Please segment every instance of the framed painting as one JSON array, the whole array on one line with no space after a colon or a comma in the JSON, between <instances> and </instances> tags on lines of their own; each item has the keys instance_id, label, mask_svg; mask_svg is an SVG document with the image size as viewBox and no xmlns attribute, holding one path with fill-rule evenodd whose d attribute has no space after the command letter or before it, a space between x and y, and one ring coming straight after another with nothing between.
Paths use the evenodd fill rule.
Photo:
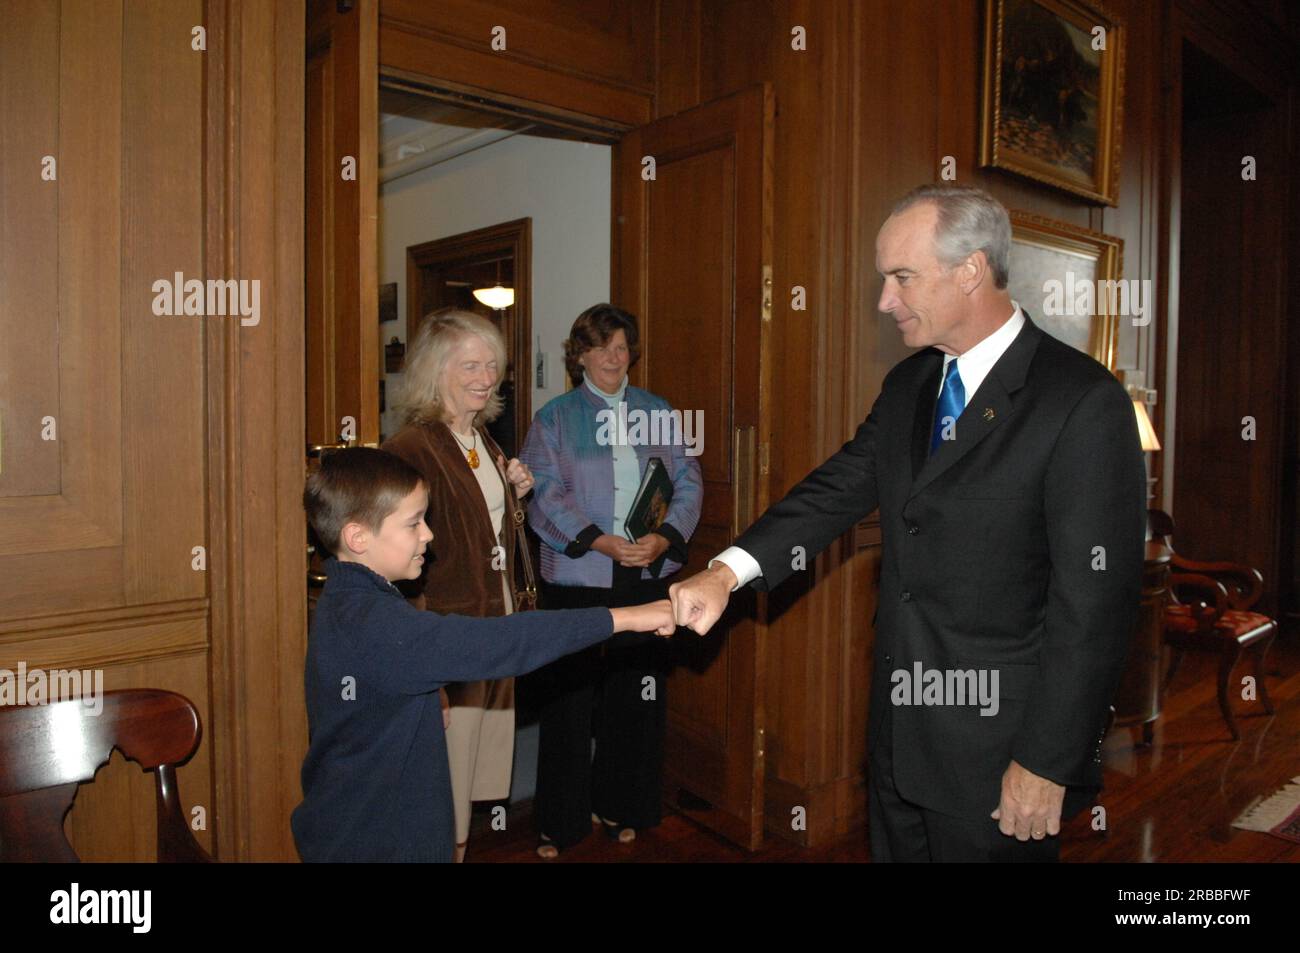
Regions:
<instances>
[{"instance_id":1,"label":"framed painting","mask_svg":"<svg viewBox=\"0 0 1300 953\"><path fill-rule=\"evenodd\" d=\"M1120 317L1148 305L1137 298L1137 282L1122 281L1122 240L1073 225L1017 211L1010 212L1012 235L1008 292L1046 333L1088 354L1114 372L1117 330Z\"/></svg>"},{"instance_id":2,"label":"framed painting","mask_svg":"<svg viewBox=\"0 0 1300 953\"><path fill-rule=\"evenodd\" d=\"M379 322L384 323L397 320L398 315L397 306L397 282L391 282L379 286L379 304L378 308Z\"/></svg>"},{"instance_id":3,"label":"framed painting","mask_svg":"<svg viewBox=\"0 0 1300 953\"><path fill-rule=\"evenodd\" d=\"M1022 175L1103 204L1117 205L1122 122L1125 29L1121 21L1097 4L1075 0L986 0L981 129L981 164Z\"/></svg>"}]
</instances>

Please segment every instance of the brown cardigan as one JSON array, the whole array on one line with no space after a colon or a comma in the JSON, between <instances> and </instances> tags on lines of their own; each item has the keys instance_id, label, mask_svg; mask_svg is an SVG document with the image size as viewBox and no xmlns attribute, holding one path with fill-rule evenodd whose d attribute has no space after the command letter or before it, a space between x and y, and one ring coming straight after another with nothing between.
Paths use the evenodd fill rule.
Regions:
<instances>
[{"instance_id":1,"label":"brown cardigan","mask_svg":"<svg viewBox=\"0 0 1300 953\"><path fill-rule=\"evenodd\" d=\"M429 487L429 504L425 519L433 535L419 583L428 610L481 617L506 615L499 569L492 569L495 545L504 546L508 580L515 580L518 526L513 515L523 511L497 460L503 453L482 427L476 427L480 442L480 466L493 466L501 477L506 501L500 541L493 537L490 516L480 487L460 445L445 424L408 425L383 443L382 449L394 453L420 471ZM484 705L480 692L467 686L447 686L451 704ZM498 696L496 705L489 696L487 707L507 707ZM490 684L484 688L492 696Z\"/></svg>"}]
</instances>

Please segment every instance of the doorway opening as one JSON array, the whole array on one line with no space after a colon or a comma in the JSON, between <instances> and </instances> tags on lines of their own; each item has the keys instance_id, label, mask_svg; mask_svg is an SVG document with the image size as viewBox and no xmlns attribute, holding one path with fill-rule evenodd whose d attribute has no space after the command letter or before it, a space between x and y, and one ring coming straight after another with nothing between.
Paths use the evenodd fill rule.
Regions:
<instances>
[{"instance_id":1,"label":"doorway opening","mask_svg":"<svg viewBox=\"0 0 1300 953\"><path fill-rule=\"evenodd\" d=\"M402 425L391 404L380 411L380 393L391 395L402 368L408 325L434 292L409 287L408 250L529 220L529 300L514 302L511 378L519 420L568 389L561 346L576 316L596 301L610 301L638 315L642 351L629 382L708 422L710 436L697 442L703 500L684 573L698 569L747 525L763 501L760 435L769 427L762 395L770 378L774 98L764 83L654 119L653 96L592 83L573 84L566 71L541 67L530 73L530 86L503 79L503 88L458 86L452 77L474 73L448 66L448 76L410 72L413 61L434 70L462 53L425 34L406 34L384 54L377 5L312 3L308 18L306 173L307 440L310 454L338 445L378 444ZM738 597L710 643L708 664L676 666L668 673L664 792L677 809L738 843L753 848L763 840L765 771L763 746L764 646L755 595ZM521 282L522 253L511 248L453 264L470 272L433 276L441 294L487 280ZM692 791L712 808L685 803L679 790Z\"/></svg>"},{"instance_id":2,"label":"doorway opening","mask_svg":"<svg viewBox=\"0 0 1300 953\"><path fill-rule=\"evenodd\" d=\"M611 147L592 131L554 125L539 116L519 116L483 104L380 80L378 122L378 283L397 304L380 314L380 333L386 354L380 386L391 395L403 371L400 356L427 314L451 306L483 315L501 330L508 358L500 391L506 409L487 429L509 458L517 456L535 411L569 387L561 346L579 312L611 297ZM536 715L519 694L510 802L529 799L535 791L538 738ZM381 411L381 442L404 425L391 406ZM513 301L486 303L473 293L498 286L513 292ZM538 541L530 539L536 566Z\"/></svg>"},{"instance_id":3,"label":"doorway opening","mask_svg":"<svg viewBox=\"0 0 1300 953\"><path fill-rule=\"evenodd\" d=\"M380 328L385 346L408 343L423 316L440 307L455 306L481 313L495 323L505 336L509 362L502 391L508 407L491 432L506 452L517 454L534 411L567 389L561 346L574 318L589 305L610 298L611 173L610 134L560 125L547 118L512 114L486 101L382 79L379 95L378 261L380 286L396 284L398 309ZM514 303L500 309L484 304L472 292L499 284L514 291ZM402 424L387 409L382 416L381 437L389 436ZM387 361L385 377L393 378L402 372Z\"/></svg>"}]
</instances>

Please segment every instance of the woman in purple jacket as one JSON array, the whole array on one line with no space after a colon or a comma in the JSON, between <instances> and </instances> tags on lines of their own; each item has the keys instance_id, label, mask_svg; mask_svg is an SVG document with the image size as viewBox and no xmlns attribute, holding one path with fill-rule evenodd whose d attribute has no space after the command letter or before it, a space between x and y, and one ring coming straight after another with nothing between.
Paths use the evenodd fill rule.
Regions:
<instances>
[{"instance_id":1,"label":"woman in purple jacket","mask_svg":"<svg viewBox=\"0 0 1300 953\"><path fill-rule=\"evenodd\" d=\"M529 520L541 539L542 592L546 608L630 605L665 598L669 579L687 560L687 543L699 521L703 486L691 429L663 398L627 384L627 371L640 355L636 317L608 304L597 304L579 315L565 344L566 366L575 388L547 403L536 415L519 457L536 479ZM666 644L644 633L627 633L607 645L571 655L535 673L527 684L541 716L535 812L540 839L537 853L548 858L583 839L597 821L609 836L625 843L661 820L660 785L666 705ZM632 543L623 527L650 459L658 457L673 485L673 496L661 526ZM649 567L665 556L657 576ZM638 418L656 425L636 428Z\"/></svg>"}]
</instances>

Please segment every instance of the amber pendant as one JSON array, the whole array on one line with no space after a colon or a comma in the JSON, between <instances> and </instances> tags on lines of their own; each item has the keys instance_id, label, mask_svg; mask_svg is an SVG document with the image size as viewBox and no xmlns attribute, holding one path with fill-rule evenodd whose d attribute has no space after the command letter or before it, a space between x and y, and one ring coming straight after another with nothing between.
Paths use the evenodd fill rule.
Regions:
<instances>
[{"instance_id":1,"label":"amber pendant","mask_svg":"<svg viewBox=\"0 0 1300 953\"><path fill-rule=\"evenodd\" d=\"M467 454L467 460L472 469L477 469L480 464L480 459L478 454L476 448L471 448Z\"/></svg>"}]
</instances>

